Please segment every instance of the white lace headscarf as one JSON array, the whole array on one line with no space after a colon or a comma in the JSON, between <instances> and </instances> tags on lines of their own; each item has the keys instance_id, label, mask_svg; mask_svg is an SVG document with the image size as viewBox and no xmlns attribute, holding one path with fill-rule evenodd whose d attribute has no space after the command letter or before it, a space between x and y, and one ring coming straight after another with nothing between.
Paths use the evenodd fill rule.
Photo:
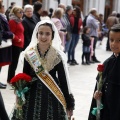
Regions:
<instances>
[{"instance_id":1,"label":"white lace headscarf","mask_svg":"<svg viewBox=\"0 0 120 120\"><path fill-rule=\"evenodd\" d=\"M33 32L31 41L29 45L25 50L26 51L30 49L31 47L36 46L36 45L38 42L38 38L36 36L37 32L38 34L38 29L40 25L47 23L51 24L52 26L52 28L54 32L54 37L52 41L52 46L56 49L60 51L64 50L63 49L62 45L61 44L61 40L57 29L53 22L50 20L43 20L39 22L38 22Z\"/></svg>"},{"instance_id":2,"label":"white lace headscarf","mask_svg":"<svg viewBox=\"0 0 120 120\"><path fill-rule=\"evenodd\" d=\"M50 20L43 20L39 22L38 22L34 30L32 35L32 39L29 45L25 50L25 52L24 50L21 54L20 60L21 58L23 64L24 55L26 52L28 50L33 47L37 45L38 41L38 39L36 35L38 33L38 29L40 25L47 23L50 23L52 26L52 28L54 32L54 37L52 41L52 45L58 52L61 56L62 58L63 64L65 71L67 81L69 93L71 94L71 92L69 82L69 78L70 80L69 76L67 62L66 56L63 51L63 46L61 44L61 40L57 29L53 22Z\"/></svg>"}]
</instances>

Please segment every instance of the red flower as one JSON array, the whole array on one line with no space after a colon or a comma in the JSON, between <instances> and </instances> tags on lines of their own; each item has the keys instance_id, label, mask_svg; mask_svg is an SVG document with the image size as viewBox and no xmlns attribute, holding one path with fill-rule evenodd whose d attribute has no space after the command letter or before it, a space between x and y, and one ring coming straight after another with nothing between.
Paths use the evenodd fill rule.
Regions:
<instances>
[{"instance_id":1,"label":"red flower","mask_svg":"<svg viewBox=\"0 0 120 120\"><path fill-rule=\"evenodd\" d=\"M20 73L18 74L12 78L10 82L12 87L14 88L16 96L17 96L16 107L16 118L23 119L22 116L23 118L23 112L22 107L25 103L26 99L25 98L25 93L28 92L29 88L28 89L27 83L32 81L32 78L28 75L24 73Z\"/></svg>"},{"instance_id":2,"label":"red flower","mask_svg":"<svg viewBox=\"0 0 120 120\"><path fill-rule=\"evenodd\" d=\"M10 80L10 83L14 83L19 81L20 80L25 80L26 82L30 82L32 79L30 76L24 73L20 73L18 74Z\"/></svg>"},{"instance_id":3,"label":"red flower","mask_svg":"<svg viewBox=\"0 0 120 120\"><path fill-rule=\"evenodd\" d=\"M97 69L99 72L103 72L104 68L104 65L102 64L103 65L99 64L97 68Z\"/></svg>"}]
</instances>

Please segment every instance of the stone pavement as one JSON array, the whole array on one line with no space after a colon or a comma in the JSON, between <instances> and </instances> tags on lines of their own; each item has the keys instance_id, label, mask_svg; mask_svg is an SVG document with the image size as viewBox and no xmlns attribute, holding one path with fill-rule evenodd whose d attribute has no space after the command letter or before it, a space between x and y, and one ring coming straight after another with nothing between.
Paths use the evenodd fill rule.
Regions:
<instances>
[{"instance_id":1,"label":"stone pavement","mask_svg":"<svg viewBox=\"0 0 120 120\"><path fill-rule=\"evenodd\" d=\"M97 63L89 65L81 65L82 44L81 40L80 40L77 46L76 51L76 60L78 61L79 65L73 66L69 66L70 78L70 83L71 89L74 95L75 99L75 107L74 114L75 120L87 120L89 110L92 97L95 84L95 80L97 73L97 69L96 69L98 64ZM12 109L14 105L15 100L15 96L13 92L13 90L10 90L11 88L8 84L7 89L3 90L1 90L3 98L5 103L6 109L9 115L10 115ZM96 52L98 60L102 61L101 62L101 63L113 53L111 52L106 52L105 49L106 42L106 38L104 38L102 45L97 44ZM3 67L1 72L0 77L1 82L6 83L7 74L8 66L4 66L6 67ZM19 71L22 65L20 64L19 63L19 67L17 71Z\"/></svg>"}]
</instances>

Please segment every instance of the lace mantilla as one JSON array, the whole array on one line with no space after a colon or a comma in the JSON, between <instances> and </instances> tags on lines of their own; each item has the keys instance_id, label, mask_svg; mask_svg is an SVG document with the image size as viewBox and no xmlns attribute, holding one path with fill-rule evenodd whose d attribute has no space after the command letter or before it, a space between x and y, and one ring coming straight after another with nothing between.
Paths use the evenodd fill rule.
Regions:
<instances>
[{"instance_id":1,"label":"lace mantilla","mask_svg":"<svg viewBox=\"0 0 120 120\"><path fill-rule=\"evenodd\" d=\"M61 62L61 57L57 51L51 46L44 58L41 58L40 55L39 55L41 63L45 70L49 71L48 72L52 70L57 64ZM37 45L35 50L37 51L37 54L39 54L37 47Z\"/></svg>"}]
</instances>

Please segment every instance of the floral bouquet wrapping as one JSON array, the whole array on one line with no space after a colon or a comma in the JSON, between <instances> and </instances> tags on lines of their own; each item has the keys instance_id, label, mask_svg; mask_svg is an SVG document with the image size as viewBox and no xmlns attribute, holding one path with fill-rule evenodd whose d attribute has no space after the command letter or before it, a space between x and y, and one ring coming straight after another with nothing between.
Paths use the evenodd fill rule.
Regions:
<instances>
[{"instance_id":1,"label":"floral bouquet wrapping","mask_svg":"<svg viewBox=\"0 0 120 120\"><path fill-rule=\"evenodd\" d=\"M29 89L27 86L27 84L31 82L32 80L32 78L28 75L24 73L20 73L18 74L11 79L10 83L12 87L15 91L16 97L17 97L16 102L16 118L22 119L22 113L23 115L22 107L25 103L25 94Z\"/></svg>"},{"instance_id":2,"label":"floral bouquet wrapping","mask_svg":"<svg viewBox=\"0 0 120 120\"><path fill-rule=\"evenodd\" d=\"M97 91L100 92L101 92L103 84L102 73L104 69L104 65L102 64L103 65L99 64L97 68L99 77L99 81L97 83ZM93 107L92 114L96 116L96 120L100 120L100 110L103 109L103 106L101 102L101 99L97 100L96 99L97 105L97 106L98 107L94 108Z\"/></svg>"}]
</instances>

